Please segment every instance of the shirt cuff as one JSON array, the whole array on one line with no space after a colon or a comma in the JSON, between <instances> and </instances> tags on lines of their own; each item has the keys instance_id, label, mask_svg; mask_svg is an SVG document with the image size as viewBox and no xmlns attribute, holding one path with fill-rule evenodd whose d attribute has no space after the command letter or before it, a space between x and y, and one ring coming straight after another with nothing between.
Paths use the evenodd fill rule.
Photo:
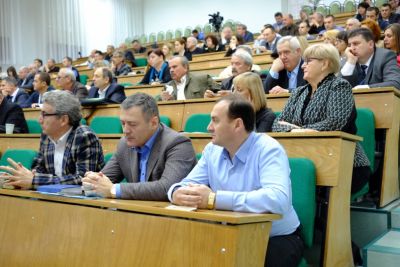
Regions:
<instances>
[{"instance_id":1,"label":"shirt cuff","mask_svg":"<svg viewBox=\"0 0 400 267\"><path fill-rule=\"evenodd\" d=\"M356 65L354 64L352 64L348 62L346 62L342 68L341 71L342 76L351 76L353 73Z\"/></svg>"},{"instance_id":2,"label":"shirt cuff","mask_svg":"<svg viewBox=\"0 0 400 267\"><path fill-rule=\"evenodd\" d=\"M279 77L279 73L277 73L273 71L269 71L270 76L274 79L278 79Z\"/></svg>"},{"instance_id":3,"label":"shirt cuff","mask_svg":"<svg viewBox=\"0 0 400 267\"><path fill-rule=\"evenodd\" d=\"M121 197L121 185L119 184L115 184L116 192L116 198L120 199Z\"/></svg>"},{"instance_id":4,"label":"shirt cuff","mask_svg":"<svg viewBox=\"0 0 400 267\"><path fill-rule=\"evenodd\" d=\"M216 193L216 197L215 208L218 210L228 210L232 211L233 209L233 192L225 191L217 191Z\"/></svg>"},{"instance_id":5,"label":"shirt cuff","mask_svg":"<svg viewBox=\"0 0 400 267\"><path fill-rule=\"evenodd\" d=\"M175 184L171 186L167 193L169 201L172 203L173 202L172 197L174 192L180 187L181 187L181 185Z\"/></svg>"}]
</instances>

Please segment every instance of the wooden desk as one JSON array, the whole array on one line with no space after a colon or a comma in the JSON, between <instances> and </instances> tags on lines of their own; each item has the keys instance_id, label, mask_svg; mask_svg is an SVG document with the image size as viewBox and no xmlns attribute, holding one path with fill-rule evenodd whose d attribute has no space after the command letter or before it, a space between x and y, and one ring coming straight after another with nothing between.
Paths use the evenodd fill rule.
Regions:
<instances>
[{"instance_id":1,"label":"wooden desk","mask_svg":"<svg viewBox=\"0 0 400 267\"><path fill-rule=\"evenodd\" d=\"M78 266L83 264L87 266L263 266L272 221L279 219L280 215L270 214L258 214L201 210L192 212L171 210L167 210L168 202L161 202L101 199L97 200L84 200L42 195L37 192L1 189L0 194L0 223L3 229L0 233L1 246L0 255L0 266Z\"/></svg>"},{"instance_id":2,"label":"wooden desk","mask_svg":"<svg viewBox=\"0 0 400 267\"><path fill-rule=\"evenodd\" d=\"M193 72L193 70L208 68L220 67L224 68L230 65L231 63L231 57L221 57L223 58L218 58L211 60L207 58L201 61L199 60L190 62L190 68ZM272 58L270 53L262 53L253 56L253 63L256 64L268 64L266 63L272 64L273 59Z\"/></svg>"},{"instance_id":3,"label":"wooden desk","mask_svg":"<svg viewBox=\"0 0 400 267\"><path fill-rule=\"evenodd\" d=\"M223 51L221 52L205 53L193 55L192 58L191 64L195 62L202 61L210 61L224 58L226 53L226 51ZM253 60L255 61L260 60L257 58L261 58L265 57L271 59L270 54L271 56L271 52L267 52L269 51L258 54L253 54ZM230 60L230 57L225 57L227 58Z\"/></svg>"},{"instance_id":4,"label":"wooden desk","mask_svg":"<svg viewBox=\"0 0 400 267\"><path fill-rule=\"evenodd\" d=\"M144 74L135 74L133 75L118 76L117 78L117 82L120 84L121 83L132 83L134 85L142 80L144 76Z\"/></svg>"},{"instance_id":5,"label":"wooden desk","mask_svg":"<svg viewBox=\"0 0 400 267\"><path fill-rule=\"evenodd\" d=\"M125 87L125 92L126 96L129 96L134 94L140 92L148 94L152 96L155 96L160 95L164 88L164 85L134 85L136 86L131 86Z\"/></svg>"},{"instance_id":6,"label":"wooden desk","mask_svg":"<svg viewBox=\"0 0 400 267\"><path fill-rule=\"evenodd\" d=\"M399 198L399 178L398 167L399 151L400 111L400 90L390 87L384 87L382 88L358 89L353 89L353 93L357 109L358 108L368 108L373 111L375 118L375 129L386 129L385 143L384 162L382 177L382 185L379 206L382 207ZM279 95L267 95L267 102L269 107L276 111L281 111L286 103L290 94L283 94Z\"/></svg>"}]
</instances>

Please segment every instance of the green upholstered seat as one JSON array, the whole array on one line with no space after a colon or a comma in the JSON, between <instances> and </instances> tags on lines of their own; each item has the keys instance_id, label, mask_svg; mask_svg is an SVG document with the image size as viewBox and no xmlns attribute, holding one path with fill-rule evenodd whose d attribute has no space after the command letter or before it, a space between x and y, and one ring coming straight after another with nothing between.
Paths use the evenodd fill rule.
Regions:
<instances>
[{"instance_id":1,"label":"green upholstered seat","mask_svg":"<svg viewBox=\"0 0 400 267\"><path fill-rule=\"evenodd\" d=\"M142 67L147 65L147 59L145 58L136 58L135 61L136 66L138 67Z\"/></svg>"},{"instance_id":2,"label":"green upholstered seat","mask_svg":"<svg viewBox=\"0 0 400 267\"><path fill-rule=\"evenodd\" d=\"M208 132L207 127L211 120L211 117L209 113L201 113L197 114L193 114L188 118L184 127L184 132L202 132L206 133Z\"/></svg>"},{"instance_id":3,"label":"green upholstered seat","mask_svg":"<svg viewBox=\"0 0 400 267\"><path fill-rule=\"evenodd\" d=\"M122 126L118 117L95 116L91 122L90 126L95 133L98 134L119 134L123 132L122 130Z\"/></svg>"},{"instance_id":4,"label":"green upholstered seat","mask_svg":"<svg viewBox=\"0 0 400 267\"><path fill-rule=\"evenodd\" d=\"M164 124L169 127L171 127L171 121L169 117L164 115L160 115L160 122Z\"/></svg>"},{"instance_id":5,"label":"green upholstered seat","mask_svg":"<svg viewBox=\"0 0 400 267\"><path fill-rule=\"evenodd\" d=\"M29 133L33 134L36 133L36 134L38 133L42 133L42 129L40 124L37 120L29 119L27 120L26 120L28 128Z\"/></svg>"},{"instance_id":6,"label":"green upholstered seat","mask_svg":"<svg viewBox=\"0 0 400 267\"><path fill-rule=\"evenodd\" d=\"M7 158L12 158L15 162L20 163L25 167L29 169L31 169L33 164L33 162L38 153L36 151L29 149L7 149L2 156L0 160L0 165L3 166L8 166Z\"/></svg>"}]
</instances>

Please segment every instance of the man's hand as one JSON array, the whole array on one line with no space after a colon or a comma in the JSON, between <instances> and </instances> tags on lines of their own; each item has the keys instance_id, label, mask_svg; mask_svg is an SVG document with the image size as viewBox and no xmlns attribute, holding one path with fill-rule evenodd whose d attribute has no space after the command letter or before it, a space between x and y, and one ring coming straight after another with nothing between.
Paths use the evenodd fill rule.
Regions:
<instances>
[{"instance_id":1,"label":"man's hand","mask_svg":"<svg viewBox=\"0 0 400 267\"><path fill-rule=\"evenodd\" d=\"M346 47L345 53L346 59L347 57L347 62L348 62L354 65L357 63L358 59L358 57L354 55L349 47L347 49Z\"/></svg>"},{"instance_id":2,"label":"man's hand","mask_svg":"<svg viewBox=\"0 0 400 267\"><path fill-rule=\"evenodd\" d=\"M209 195L212 191L208 186L204 185L190 184L189 186L183 187L178 188L173 194L172 199L174 204L183 206L187 206L205 209L206 208L207 208L208 199Z\"/></svg>"},{"instance_id":3,"label":"man's hand","mask_svg":"<svg viewBox=\"0 0 400 267\"><path fill-rule=\"evenodd\" d=\"M274 60L272 65L270 71L273 71L277 73L284 69L284 64L280 58L279 57Z\"/></svg>"},{"instance_id":4,"label":"man's hand","mask_svg":"<svg viewBox=\"0 0 400 267\"><path fill-rule=\"evenodd\" d=\"M287 89L285 89L279 86L276 86L272 88L269 92L269 94L276 94L287 93L290 91Z\"/></svg>"},{"instance_id":5,"label":"man's hand","mask_svg":"<svg viewBox=\"0 0 400 267\"><path fill-rule=\"evenodd\" d=\"M161 97L163 101L167 101L172 99L173 98L171 94L170 93L166 91L162 91L161 93Z\"/></svg>"},{"instance_id":6,"label":"man's hand","mask_svg":"<svg viewBox=\"0 0 400 267\"><path fill-rule=\"evenodd\" d=\"M87 172L86 171L85 176L82 180L83 187L85 191L91 191L106 198L111 198L111 192L110 192L113 185L113 184L107 176L106 176L101 172L98 173L94 172Z\"/></svg>"},{"instance_id":7,"label":"man's hand","mask_svg":"<svg viewBox=\"0 0 400 267\"><path fill-rule=\"evenodd\" d=\"M8 163L12 166L0 166L0 170L3 170L8 172L11 174L4 174L0 175L0 178L10 180L5 185L13 186L22 189L27 190L32 188L32 182L34 175L34 173L26 168L20 163L16 163L15 161L10 158L7 159Z\"/></svg>"}]
</instances>

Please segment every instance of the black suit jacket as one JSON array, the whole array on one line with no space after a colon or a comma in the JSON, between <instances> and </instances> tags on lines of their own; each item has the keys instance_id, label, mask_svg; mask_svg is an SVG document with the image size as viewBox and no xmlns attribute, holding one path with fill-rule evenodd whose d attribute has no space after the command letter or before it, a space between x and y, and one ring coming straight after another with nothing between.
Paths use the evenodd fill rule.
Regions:
<instances>
[{"instance_id":1,"label":"black suit jacket","mask_svg":"<svg viewBox=\"0 0 400 267\"><path fill-rule=\"evenodd\" d=\"M20 88L31 90L33 90L33 82L35 74L30 74L32 73L28 74L26 78L22 80L23 79L20 79L17 85Z\"/></svg>"},{"instance_id":2,"label":"black suit jacket","mask_svg":"<svg viewBox=\"0 0 400 267\"><path fill-rule=\"evenodd\" d=\"M20 105L22 108L23 103L26 102L29 97L29 96L25 91L24 89L20 88L17 93L17 94L15 98L13 102L11 95L10 98L8 102L11 102Z\"/></svg>"},{"instance_id":3,"label":"black suit jacket","mask_svg":"<svg viewBox=\"0 0 400 267\"><path fill-rule=\"evenodd\" d=\"M269 93L270 90L277 85L283 88L287 89L289 85L289 80L286 69L285 69L279 72L279 78L274 80L270 74L267 75L267 77L264 82L264 87L265 93ZM297 83L296 87L298 87L306 84L306 81L303 79L304 73L301 67L303 63L303 60L301 59L297 76Z\"/></svg>"},{"instance_id":4,"label":"black suit jacket","mask_svg":"<svg viewBox=\"0 0 400 267\"><path fill-rule=\"evenodd\" d=\"M105 99L104 100L109 103L121 103L125 100L126 96L124 91L124 87L120 85L115 83L111 83L109 87L106 91ZM97 98L99 97L98 88L93 86L89 91L88 99L89 98Z\"/></svg>"},{"instance_id":5,"label":"black suit jacket","mask_svg":"<svg viewBox=\"0 0 400 267\"><path fill-rule=\"evenodd\" d=\"M35 91L36 92L33 92L25 102L20 105L23 108L31 108L32 106L32 104L40 102L39 101L39 92ZM46 92L51 91L55 89L51 86L49 86Z\"/></svg>"},{"instance_id":6,"label":"black suit jacket","mask_svg":"<svg viewBox=\"0 0 400 267\"><path fill-rule=\"evenodd\" d=\"M0 104L0 133L4 133L5 131L5 124L7 123L14 124L14 132L17 133L28 133L28 129L27 125L22 108L18 105L14 103L12 103L8 101L4 98L2 102Z\"/></svg>"}]
</instances>

